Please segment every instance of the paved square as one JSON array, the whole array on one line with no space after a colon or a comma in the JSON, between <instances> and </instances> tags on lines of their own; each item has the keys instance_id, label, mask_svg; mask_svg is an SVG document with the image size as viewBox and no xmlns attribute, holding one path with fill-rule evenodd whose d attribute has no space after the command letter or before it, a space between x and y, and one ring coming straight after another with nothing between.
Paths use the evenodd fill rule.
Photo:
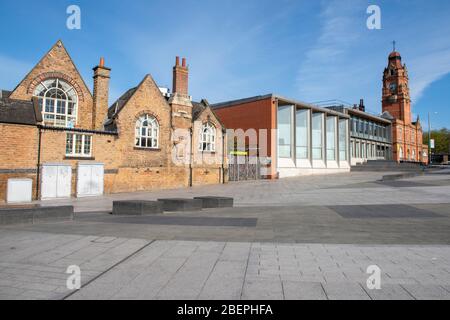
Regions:
<instances>
[{"instance_id":1,"label":"paved square","mask_svg":"<svg viewBox=\"0 0 450 320\"><path fill-rule=\"evenodd\" d=\"M0 280L0 299L204 299L208 300L215 299L364 299L450 299L450 248L446 246L370 246L348 245L296 244L251 243L194 241L148 241L136 239L110 238L88 236L54 235L34 232L9 231L1 233ZM67 289L66 282L69 275L65 271L69 265L78 265L81 269L82 290L72 291ZM381 290L369 290L365 283L370 275L366 273L367 266L376 265L381 268Z\"/></svg>"},{"instance_id":2,"label":"paved square","mask_svg":"<svg viewBox=\"0 0 450 320\"><path fill-rule=\"evenodd\" d=\"M112 195L96 198L55 201L49 204L74 204L77 212L74 221L0 227L0 299L315 299L356 299L371 300L450 299L450 188L447 174L432 174L401 180L409 184L389 185L378 183L382 175L375 173L353 173L349 175L318 177L304 177L274 181L259 181L161 192ZM153 200L159 198L204 196L207 195L235 197L235 208L205 209L199 212L172 212L146 217L115 217L109 214L113 201L122 199ZM80 266L82 288L78 292L67 289L67 267ZM369 276L367 268L375 265L381 269L381 290L369 290L366 283Z\"/></svg>"},{"instance_id":3,"label":"paved square","mask_svg":"<svg viewBox=\"0 0 450 320\"><path fill-rule=\"evenodd\" d=\"M361 205L357 206L336 206L328 207L337 213L344 218L390 218L415 218L419 219L430 218L438 218L442 216L432 212L410 206L404 205Z\"/></svg>"}]
</instances>

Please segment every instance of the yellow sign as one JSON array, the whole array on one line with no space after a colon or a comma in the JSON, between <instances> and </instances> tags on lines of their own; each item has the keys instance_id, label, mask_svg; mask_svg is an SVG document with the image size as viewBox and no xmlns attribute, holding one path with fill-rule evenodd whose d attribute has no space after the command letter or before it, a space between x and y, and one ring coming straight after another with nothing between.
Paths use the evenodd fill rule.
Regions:
<instances>
[{"instance_id":1,"label":"yellow sign","mask_svg":"<svg viewBox=\"0 0 450 320\"><path fill-rule=\"evenodd\" d=\"M231 150L230 155L241 156L247 156L248 154L248 152L244 151L232 151Z\"/></svg>"}]
</instances>

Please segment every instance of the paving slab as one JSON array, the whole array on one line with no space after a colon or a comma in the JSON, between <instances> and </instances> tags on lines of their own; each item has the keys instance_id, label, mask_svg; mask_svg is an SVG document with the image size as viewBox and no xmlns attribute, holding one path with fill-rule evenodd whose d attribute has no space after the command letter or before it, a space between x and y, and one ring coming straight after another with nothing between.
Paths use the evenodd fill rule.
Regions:
<instances>
[{"instance_id":1,"label":"paving slab","mask_svg":"<svg viewBox=\"0 0 450 320\"><path fill-rule=\"evenodd\" d=\"M411 295L418 300L450 300L450 292L446 290L443 286L437 285L432 285L410 284L403 284L402 287Z\"/></svg>"},{"instance_id":2,"label":"paving slab","mask_svg":"<svg viewBox=\"0 0 450 320\"><path fill-rule=\"evenodd\" d=\"M327 298L321 282L309 282L287 281L283 281L283 287L284 295L286 300L326 300Z\"/></svg>"},{"instance_id":3,"label":"paving slab","mask_svg":"<svg viewBox=\"0 0 450 320\"><path fill-rule=\"evenodd\" d=\"M391 285L382 283L381 289L375 289L371 290L367 289L366 291L372 300L382 300L386 301L391 300L415 300L415 298L399 284Z\"/></svg>"},{"instance_id":4,"label":"paving slab","mask_svg":"<svg viewBox=\"0 0 450 320\"><path fill-rule=\"evenodd\" d=\"M332 300L371 300L370 296L367 293L360 284L356 283L351 283L341 282L339 283L324 283L323 286L327 299Z\"/></svg>"}]
</instances>

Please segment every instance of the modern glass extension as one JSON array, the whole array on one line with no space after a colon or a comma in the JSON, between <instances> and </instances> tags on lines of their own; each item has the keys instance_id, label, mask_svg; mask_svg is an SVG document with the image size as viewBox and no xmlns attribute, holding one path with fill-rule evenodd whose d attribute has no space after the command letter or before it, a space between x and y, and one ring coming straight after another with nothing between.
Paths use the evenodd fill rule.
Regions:
<instances>
[{"instance_id":1,"label":"modern glass extension","mask_svg":"<svg viewBox=\"0 0 450 320\"><path fill-rule=\"evenodd\" d=\"M365 162L369 160L392 160L392 155L391 123L378 117L376 118L372 116L365 118L352 114L350 122L351 151L352 165Z\"/></svg>"},{"instance_id":2,"label":"modern glass extension","mask_svg":"<svg viewBox=\"0 0 450 320\"><path fill-rule=\"evenodd\" d=\"M331 171L338 172L342 169L349 170L350 148L349 143L350 139L349 132L349 118L347 115L326 109L304 104L295 104L282 101L278 101L277 112L277 167L281 176L289 176L301 174L306 174L325 173Z\"/></svg>"}]
</instances>

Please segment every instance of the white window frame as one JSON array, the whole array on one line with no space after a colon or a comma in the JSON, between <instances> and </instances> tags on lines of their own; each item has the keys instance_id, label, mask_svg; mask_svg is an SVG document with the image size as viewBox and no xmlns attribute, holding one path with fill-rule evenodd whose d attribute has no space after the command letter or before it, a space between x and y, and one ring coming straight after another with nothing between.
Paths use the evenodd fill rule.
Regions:
<instances>
[{"instance_id":1,"label":"white window frame","mask_svg":"<svg viewBox=\"0 0 450 320\"><path fill-rule=\"evenodd\" d=\"M159 141L160 127L157 118L149 114L145 114L141 116L136 122L135 129L135 140L134 147L142 149L159 149ZM142 142L142 138L146 141L150 140L152 145L151 146L143 145ZM142 131L145 127L146 134L143 136ZM141 125L147 120L147 125L145 126Z\"/></svg>"},{"instance_id":2,"label":"white window frame","mask_svg":"<svg viewBox=\"0 0 450 320\"><path fill-rule=\"evenodd\" d=\"M216 150L216 133L217 129L216 129L215 125L209 122L207 122L202 125L201 131L200 129L199 146L199 151L204 152L215 152Z\"/></svg>"},{"instance_id":3,"label":"white window frame","mask_svg":"<svg viewBox=\"0 0 450 320\"><path fill-rule=\"evenodd\" d=\"M92 157L93 136L88 134L73 133L69 132L71 133L67 133L66 138L66 152L65 152L67 157L84 157L88 158ZM77 147L77 137L78 137L81 136L81 153L76 153ZM89 151L87 154L85 151L85 146L87 138L88 136L89 138ZM67 152L68 150L68 145L69 140L68 137L72 135L71 148L71 152Z\"/></svg>"},{"instance_id":4,"label":"white window frame","mask_svg":"<svg viewBox=\"0 0 450 320\"><path fill-rule=\"evenodd\" d=\"M34 96L38 98L41 106L42 117L45 124L58 127L73 127L77 125L78 117L77 118L78 108L78 96L75 89L65 81L57 78L55 79L47 79L39 83L35 89ZM47 96L51 90L55 89L65 95L65 99L54 98ZM59 113L57 109L57 101L64 103L64 113ZM49 101L53 101L53 112L46 112L46 106ZM73 113L69 115L69 103L73 103ZM64 124L59 124L56 117L63 117ZM53 116L53 120L46 119L46 115ZM59 88L61 84L63 88Z\"/></svg>"}]
</instances>

